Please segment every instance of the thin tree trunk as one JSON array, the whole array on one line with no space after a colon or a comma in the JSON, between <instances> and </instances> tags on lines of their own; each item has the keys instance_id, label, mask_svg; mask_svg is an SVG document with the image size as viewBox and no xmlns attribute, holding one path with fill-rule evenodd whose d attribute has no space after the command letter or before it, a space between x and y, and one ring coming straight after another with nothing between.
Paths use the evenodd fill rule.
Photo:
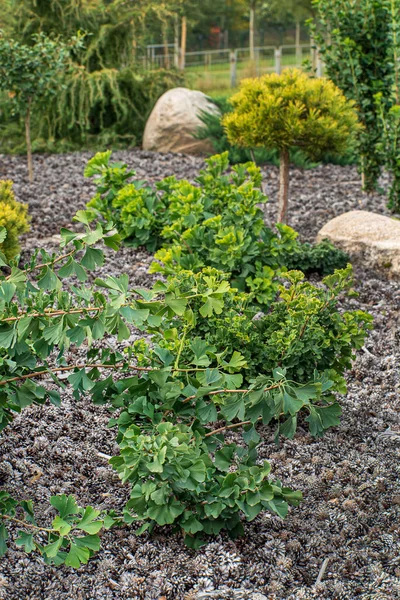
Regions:
<instances>
[{"instance_id":1,"label":"thin tree trunk","mask_svg":"<svg viewBox=\"0 0 400 600\"><path fill-rule=\"evenodd\" d=\"M277 222L282 223L287 223L288 194L289 190L289 153L288 149L283 149L280 153L280 169L279 182L278 205L278 215Z\"/></svg>"},{"instance_id":2,"label":"thin tree trunk","mask_svg":"<svg viewBox=\"0 0 400 600\"><path fill-rule=\"evenodd\" d=\"M256 1L252 0L250 7L249 31L249 42L250 60L253 61L255 60L255 24L255 2Z\"/></svg>"},{"instance_id":3,"label":"thin tree trunk","mask_svg":"<svg viewBox=\"0 0 400 600\"><path fill-rule=\"evenodd\" d=\"M131 23L132 33L132 39L131 58L131 64L135 64L136 60L137 47L136 34L136 29L134 21L132 19Z\"/></svg>"},{"instance_id":4,"label":"thin tree trunk","mask_svg":"<svg viewBox=\"0 0 400 600\"><path fill-rule=\"evenodd\" d=\"M29 182L33 182L33 163L32 158L31 135L30 127L31 115L31 98L28 98L28 104L27 109L25 117L25 130L26 136L27 156L28 168Z\"/></svg>"},{"instance_id":5,"label":"thin tree trunk","mask_svg":"<svg viewBox=\"0 0 400 600\"><path fill-rule=\"evenodd\" d=\"M174 66L178 69L180 65L179 54L179 22L178 15L175 15L174 24Z\"/></svg>"},{"instance_id":6,"label":"thin tree trunk","mask_svg":"<svg viewBox=\"0 0 400 600\"><path fill-rule=\"evenodd\" d=\"M181 30L181 54L180 69L183 70L185 69L185 57L186 51L187 29L187 21L185 16L182 17Z\"/></svg>"}]
</instances>

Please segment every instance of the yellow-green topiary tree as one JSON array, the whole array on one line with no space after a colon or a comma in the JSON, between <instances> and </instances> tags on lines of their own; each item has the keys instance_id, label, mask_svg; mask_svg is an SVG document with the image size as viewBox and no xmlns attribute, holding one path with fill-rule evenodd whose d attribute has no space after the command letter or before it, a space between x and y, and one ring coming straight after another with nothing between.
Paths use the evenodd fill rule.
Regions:
<instances>
[{"instance_id":1,"label":"yellow-green topiary tree","mask_svg":"<svg viewBox=\"0 0 400 600\"><path fill-rule=\"evenodd\" d=\"M13 258L20 252L20 247L18 237L29 230L28 206L16 201L12 188L12 181L0 180L0 228L5 228L0 230L0 250L6 257L8 261Z\"/></svg>"},{"instance_id":2,"label":"yellow-green topiary tree","mask_svg":"<svg viewBox=\"0 0 400 600\"><path fill-rule=\"evenodd\" d=\"M286 222L289 184L289 148L298 147L311 159L318 160L326 150L333 154L342 154L355 143L355 135L361 126L358 122L354 102L347 100L341 90L330 81L323 78L313 78L298 70L284 70L281 75L275 74L266 75L260 78L244 80L238 93L230 99L235 109L222 119L229 140L236 145L247 147L262 147L278 149L280 153L280 171L278 213L277 222Z\"/></svg>"}]
</instances>

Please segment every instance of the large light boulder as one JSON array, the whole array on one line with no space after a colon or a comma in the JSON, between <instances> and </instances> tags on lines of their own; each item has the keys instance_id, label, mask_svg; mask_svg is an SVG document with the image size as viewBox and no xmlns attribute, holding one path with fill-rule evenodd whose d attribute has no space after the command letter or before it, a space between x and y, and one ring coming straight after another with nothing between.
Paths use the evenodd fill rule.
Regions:
<instances>
[{"instance_id":1,"label":"large light boulder","mask_svg":"<svg viewBox=\"0 0 400 600\"><path fill-rule=\"evenodd\" d=\"M199 140L192 137L203 124L199 117L202 111L217 114L221 114L218 108L203 92L182 88L175 88L166 92L159 98L150 115L145 128L143 140L143 149L165 153L170 152L192 154L201 154L213 152L213 148L210 140Z\"/></svg>"},{"instance_id":2,"label":"large light boulder","mask_svg":"<svg viewBox=\"0 0 400 600\"><path fill-rule=\"evenodd\" d=\"M400 221L382 215L360 210L355 210L343 214L329 221L319 232L317 237L318 241L327 238L347 252L351 257L360 258L369 266L384 272L393 277L400 278Z\"/></svg>"}]
</instances>

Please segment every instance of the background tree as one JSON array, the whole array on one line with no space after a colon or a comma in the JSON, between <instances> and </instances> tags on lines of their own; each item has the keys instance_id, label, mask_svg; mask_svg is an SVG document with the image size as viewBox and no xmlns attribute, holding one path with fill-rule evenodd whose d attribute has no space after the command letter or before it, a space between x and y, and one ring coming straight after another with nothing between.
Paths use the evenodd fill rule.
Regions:
<instances>
[{"instance_id":1,"label":"background tree","mask_svg":"<svg viewBox=\"0 0 400 600\"><path fill-rule=\"evenodd\" d=\"M312 0L266 0L261 3L260 8L260 19L263 23L267 23L280 32L281 39L288 27L295 26L296 30L296 46L300 46L301 25L309 18L313 15L315 11L312 4Z\"/></svg>"},{"instance_id":2,"label":"background tree","mask_svg":"<svg viewBox=\"0 0 400 600\"><path fill-rule=\"evenodd\" d=\"M400 55L400 6L398 0L390 0L391 15L392 49L392 61L394 68L394 85L392 89L391 101L392 107L387 111L387 98L384 98L382 93L379 93L375 96L376 104L383 133L381 141L378 145L378 150L381 154L382 160L391 176L391 184L389 195L388 207L396 213L400 213L400 69L399 65Z\"/></svg>"},{"instance_id":3,"label":"background tree","mask_svg":"<svg viewBox=\"0 0 400 600\"><path fill-rule=\"evenodd\" d=\"M34 100L45 100L47 96L57 93L59 86L59 75L67 66L70 54L70 48L61 42L50 39L43 35L34 36L34 43L31 47L11 39L0 38L0 90L7 92L12 102L14 113L24 118L27 152L29 180L33 181L33 171L31 141L31 108Z\"/></svg>"},{"instance_id":4,"label":"background tree","mask_svg":"<svg viewBox=\"0 0 400 600\"><path fill-rule=\"evenodd\" d=\"M378 147L382 137L382 124L375 99L376 94L381 94L381 107L386 115L392 103L392 90L394 82L394 67L392 53L392 39L391 8L389 0L316 0L317 18L311 26L311 31L323 57L328 75L343 91L348 99L356 100L359 118L365 127L360 133L361 168L364 188L368 191L375 188L384 161Z\"/></svg>"},{"instance_id":5,"label":"background tree","mask_svg":"<svg viewBox=\"0 0 400 600\"><path fill-rule=\"evenodd\" d=\"M286 222L287 216L289 181L289 149L295 147L301 148L306 155L315 161L327 150L333 153L344 153L353 142L353 134L359 130L356 112L352 101L347 101L343 93L330 80L310 78L299 70L285 70L282 75L272 74L256 79L245 80L241 85L240 91L230 99L235 111L226 115L223 120L229 140L236 145L253 148L259 146L278 149L280 153L280 172L277 222Z\"/></svg>"}]
</instances>

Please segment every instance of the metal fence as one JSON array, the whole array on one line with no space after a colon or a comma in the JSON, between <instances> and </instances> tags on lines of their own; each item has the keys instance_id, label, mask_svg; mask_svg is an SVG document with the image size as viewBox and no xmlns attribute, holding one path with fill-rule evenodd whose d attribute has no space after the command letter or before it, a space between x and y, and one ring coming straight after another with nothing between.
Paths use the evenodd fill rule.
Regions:
<instances>
[{"instance_id":1,"label":"metal fence","mask_svg":"<svg viewBox=\"0 0 400 600\"><path fill-rule=\"evenodd\" d=\"M173 65L183 70L191 77L196 78L201 83L216 82L218 87L235 87L241 79L273 72L280 73L284 68L291 67L303 68L306 60L318 77L323 76L323 64L318 51L311 40L310 44L273 46L262 46L254 48L254 56L251 56L249 48L226 49L186 52L183 58L178 47L172 44L168 46L168 53L165 52L165 46L155 45L147 47L147 53L143 58L143 66L150 70Z\"/></svg>"}]
</instances>

